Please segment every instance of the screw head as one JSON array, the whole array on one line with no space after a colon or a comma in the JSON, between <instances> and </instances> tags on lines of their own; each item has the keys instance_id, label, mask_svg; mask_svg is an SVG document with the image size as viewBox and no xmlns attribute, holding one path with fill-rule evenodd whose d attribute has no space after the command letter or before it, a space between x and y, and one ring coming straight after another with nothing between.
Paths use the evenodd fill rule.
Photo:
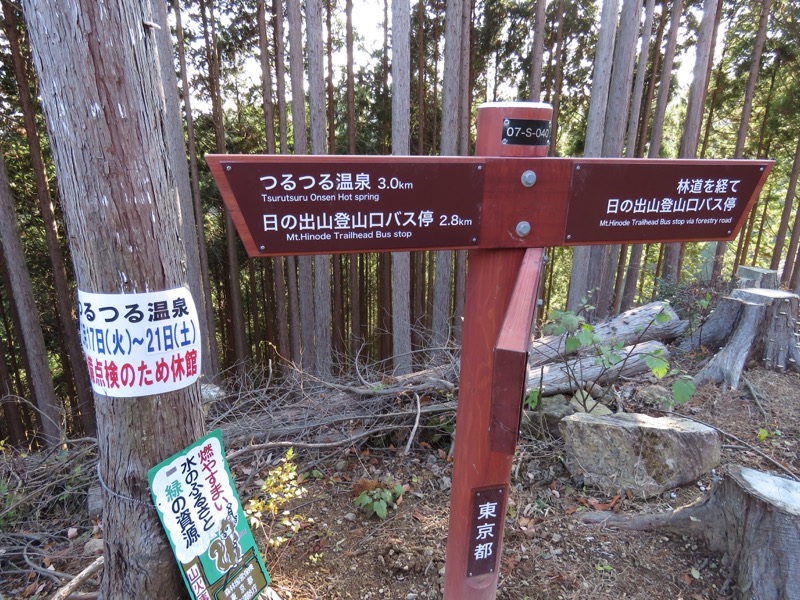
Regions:
<instances>
[{"instance_id":1,"label":"screw head","mask_svg":"<svg viewBox=\"0 0 800 600\"><path fill-rule=\"evenodd\" d=\"M525 221L522 221L517 224L516 229L516 233L521 237L528 236L531 230L531 226L529 222Z\"/></svg>"},{"instance_id":2,"label":"screw head","mask_svg":"<svg viewBox=\"0 0 800 600\"><path fill-rule=\"evenodd\" d=\"M227 171L230 171L232 169L231 165L227 165L226 168Z\"/></svg>"},{"instance_id":3,"label":"screw head","mask_svg":"<svg viewBox=\"0 0 800 600\"><path fill-rule=\"evenodd\" d=\"M259 246L259 250L263 252L264 250L265 252L266 247L264 245L260 245L262 246Z\"/></svg>"},{"instance_id":4,"label":"screw head","mask_svg":"<svg viewBox=\"0 0 800 600\"><path fill-rule=\"evenodd\" d=\"M526 170L521 177L521 182L523 186L528 187L532 187L536 182L537 178L535 172L531 170Z\"/></svg>"}]
</instances>

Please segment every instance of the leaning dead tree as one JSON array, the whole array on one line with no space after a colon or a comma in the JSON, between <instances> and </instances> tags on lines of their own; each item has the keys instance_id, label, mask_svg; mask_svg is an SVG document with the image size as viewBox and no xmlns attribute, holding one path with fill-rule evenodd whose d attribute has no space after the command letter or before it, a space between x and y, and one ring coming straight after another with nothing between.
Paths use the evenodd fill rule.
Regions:
<instances>
[{"instance_id":1,"label":"leaning dead tree","mask_svg":"<svg viewBox=\"0 0 800 600\"><path fill-rule=\"evenodd\" d=\"M734 464L712 488L709 493L694 503L666 514L622 515L599 512L584 513L581 518L585 522L639 531L666 530L703 539L713 551L727 554L737 585L735 599L781 600L800 598L800 483Z\"/></svg>"},{"instance_id":2,"label":"leaning dead tree","mask_svg":"<svg viewBox=\"0 0 800 600\"><path fill-rule=\"evenodd\" d=\"M779 371L792 370L800 372L800 352L797 339L797 318L800 299L796 294L782 290L755 288L735 289L730 296L723 298L713 313L698 329L679 343L677 350L688 351L702 347L719 350L694 378L697 384L708 382L726 384L733 388L738 388L743 369L748 362L761 362L765 368Z\"/></svg>"}]
</instances>

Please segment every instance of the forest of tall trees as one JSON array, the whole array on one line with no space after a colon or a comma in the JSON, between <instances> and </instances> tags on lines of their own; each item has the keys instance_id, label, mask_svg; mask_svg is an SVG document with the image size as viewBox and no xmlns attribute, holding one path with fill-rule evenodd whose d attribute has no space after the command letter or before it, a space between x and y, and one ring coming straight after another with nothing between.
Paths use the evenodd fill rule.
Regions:
<instances>
[{"instance_id":1,"label":"forest of tall trees","mask_svg":"<svg viewBox=\"0 0 800 600\"><path fill-rule=\"evenodd\" d=\"M800 288L800 218L797 209L800 133L800 4L786 0L606 0L591 3L571 0L454 0L359 2L352 0L176 0L153 3L143 27L160 43L159 80L169 141L164 149L178 200L185 273L204 329L203 376L209 381L235 388L239 378L292 363L319 377L345 376L357 361L374 364L388 375L408 373L438 359L437 349L458 346L468 254L448 251L247 259L204 160L206 153L468 155L473 149L477 105L494 100L540 100L554 105L553 156L771 158L777 163L740 236L731 243L645 244L550 249L544 280L542 318L550 309L593 307L597 319L655 298L673 299L689 285L725 286L740 264L777 269L786 288ZM36 56L34 26L42 17L24 12L33 4L3 2L0 122L0 228L2 257L0 275L0 439L19 447L96 433L95 404L81 352L76 319L76 238L84 234L65 215L65 182L56 180L55 153L75 157L79 148L71 148L58 98L46 100ZM117 251L100 240L90 251L100 254ZM52 144L47 133L62 128L65 137Z\"/></svg>"}]
</instances>

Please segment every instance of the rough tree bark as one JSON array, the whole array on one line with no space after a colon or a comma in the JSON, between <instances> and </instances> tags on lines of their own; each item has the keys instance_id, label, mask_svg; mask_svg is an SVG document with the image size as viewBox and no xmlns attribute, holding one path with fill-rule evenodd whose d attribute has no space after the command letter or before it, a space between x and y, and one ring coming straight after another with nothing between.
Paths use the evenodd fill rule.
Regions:
<instances>
[{"instance_id":1,"label":"rough tree bark","mask_svg":"<svg viewBox=\"0 0 800 600\"><path fill-rule=\"evenodd\" d=\"M199 176L195 133L185 53L185 46L179 0L172 0L172 7L175 14L177 49L186 128L186 143L189 155L189 168L198 251L200 273L203 289L206 336L209 350L207 360L204 361L204 375L209 380L216 381L219 371L219 352L217 342L209 273L207 249L203 220L202 203L199 185Z\"/></svg>"},{"instance_id":2,"label":"rough tree bark","mask_svg":"<svg viewBox=\"0 0 800 600\"><path fill-rule=\"evenodd\" d=\"M272 97L271 59L267 34L267 25L266 4L265 0L257 0L256 6L259 38L259 52L261 72L262 106L265 124L265 149L267 154L274 154L276 146L274 119L274 105ZM291 354L289 343L289 322L286 292L284 257L275 257L271 259L275 288L275 303L278 332L277 346L278 354L282 360L290 360Z\"/></svg>"},{"instance_id":3,"label":"rough tree bark","mask_svg":"<svg viewBox=\"0 0 800 600\"><path fill-rule=\"evenodd\" d=\"M767 34L769 15L771 0L762 0L759 25L754 43L753 53L737 136L737 143L733 158L742 158L744 154L744 147L748 131L756 85L761 68L761 58ZM718 242L716 249L712 271L712 281L716 281L721 275L728 242Z\"/></svg>"},{"instance_id":4,"label":"rough tree bark","mask_svg":"<svg viewBox=\"0 0 800 600\"><path fill-rule=\"evenodd\" d=\"M588 157L597 157L602 155L602 151L609 92L611 82L615 37L618 19L618 0L604 0L602 6L600 30L594 64L584 155ZM602 278L606 246L593 247L587 246L576 246L573 251L573 262L566 309L577 312L581 307L582 301ZM594 304L594 298L588 298L590 303Z\"/></svg>"},{"instance_id":5,"label":"rough tree bark","mask_svg":"<svg viewBox=\"0 0 800 600\"><path fill-rule=\"evenodd\" d=\"M13 397L14 393L13 384L9 367L6 361L6 345L0 338L0 406L2 407L3 415L2 423L4 427L4 435L7 435L10 442L13 447L22 447L25 436L17 399ZM0 263L4 262L4 257L0 256Z\"/></svg>"},{"instance_id":6,"label":"rough tree bark","mask_svg":"<svg viewBox=\"0 0 800 600\"><path fill-rule=\"evenodd\" d=\"M392 153L396 155L410 155L410 72L411 68L410 51L410 0L392 0ZM400 376L412 371L411 339L411 324L410 301L411 291L410 252L393 252L392 257L393 284L392 289L393 373Z\"/></svg>"},{"instance_id":7,"label":"rough tree bark","mask_svg":"<svg viewBox=\"0 0 800 600\"><path fill-rule=\"evenodd\" d=\"M33 396L31 400L37 411L37 417L44 440L49 447L57 444L62 437L59 407L48 363L48 356L40 323L31 280L26 264L11 190L3 156L0 153L0 243L7 267L7 279L13 301L16 305L19 318L21 344L29 371L29 384Z\"/></svg>"},{"instance_id":8,"label":"rough tree bark","mask_svg":"<svg viewBox=\"0 0 800 600\"><path fill-rule=\"evenodd\" d=\"M800 175L800 138L799 136L795 152L788 186L778 231L770 265L770 269L777 270L780 265L789 219L795 204L795 197L797 189L798 178ZM796 262L791 254L791 249L787 254L787 260L781 275L781 280L784 284L790 281L792 273L792 264ZM800 227L800 212L795 215L795 224L793 228L793 238L795 230Z\"/></svg>"},{"instance_id":9,"label":"rough tree bark","mask_svg":"<svg viewBox=\"0 0 800 600\"><path fill-rule=\"evenodd\" d=\"M553 113L552 117L551 140L548 156L557 156L557 143L559 132L559 119L561 104L564 75L563 65L564 57L564 24L567 17L564 10L564 0L557 0L557 8L558 14L563 16L558 21L556 32L555 56L554 69L555 74L553 83L552 98Z\"/></svg>"},{"instance_id":10,"label":"rough tree bark","mask_svg":"<svg viewBox=\"0 0 800 600\"><path fill-rule=\"evenodd\" d=\"M294 154L308 154L308 140L306 126L306 109L303 68L304 60L302 37L302 27L301 4L299 0L287 0L287 16L289 27L289 57L292 103L292 122ZM295 259L298 266L299 280L298 298L299 302L299 322L297 326L301 339L301 365L312 372L316 363L316 354L313 273L313 259L308 256L302 256ZM288 276L293 277L291 271Z\"/></svg>"},{"instance_id":11,"label":"rough tree bark","mask_svg":"<svg viewBox=\"0 0 800 600\"><path fill-rule=\"evenodd\" d=\"M531 65L531 87L530 100L535 102L540 100L542 87L542 67L544 44L546 2L547 0L536 0L534 19Z\"/></svg>"},{"instance_id":12,"label":"rough tree bark","mask_svg":"<svg viewBox=\"0 0 800 600\"><path fill-rule=\"evenodd\" d=\"M34 175L34 179L53 276L55 292L55 300L58 310L61 339L68 361L64 366L67 376L73 379L84 435L96 436L93 396L87 370L83 363L79 337L71 304L71 293L49 186L39 137L35 120L35 110L19 37L16 9L11 3L3 3L5 29L11 53L25 127L25 133L29 148Z\"/></svg>"},{"instance_id":13,"label":"rough tree bark","mask_svg":"<svg viewBox=\"0 0 800 600\"><path fill-rule=\"evenodd\" d=\"M614 46L613 66L606 112L602 146L602 157L617 157L622 156L627 125L636 53L636 41L638 37L642 5L642 0L623 0L618 31L617 40ZM614 312L616 280L622 277L614 277L626 260L619 244L605 246L593 247L592 251L602 258L602 278L594 284L590 279L590 287L599 287L595 317L602 319Z\"/></svg>"},{"instance_id":14,"label":"rough tree bark","mask_svg":"<svg viewBox=\"0 0 800 600\"><path fill-rule=\"evenodd\" d=\"M714 37L718 0L704 0L703 7L703 15L698 34L695 63L693 71L693 78L690 88L687 104L687 109L679 156L681 158L696 158L699 139L707 91L707 82L710 72L710 67L713 62L713 53L712 42ZM662 278L669 283L677 283L679 276L679 266L682 243L669 243L665 244L663 273Z\"/></svg>"},{"instance_id":15,"label":"rough tree bark","mask_svg":"<svg viewBox=\"0 0 800 600\"><path fill-rule=\"evenodd\" d=\"M311 139L311 153L320 155L327 154L324 59L324 51L322 18L323 8L321 0L305 0L306 25L309 95L309 115ZM329 376L331 371L331 352L332 330L331 303L331 255L314 256L314 317L313 321L315 348L314 371L320 376Z\"/></svg>"},{"instance_id":16,"label":"rough tree bark","mask_svg":"<svg viewBox=\"0 0 800 600\"><path fill-rule=\"evenodd\" d=\"M226 246L226 262L228 270L227 290L228 294L227 314L230 320L229 337L233 350L233 361L239 374L243 374L248 356L248 350L245 332L244 311L241 290L241 284L236 235L229 209L223 208ZM221 78L213 0L200 0L199 6L202 23L208 69L207 77L211 99L216 152L220 154L226 153L226 147L223 102L221 95Z\"/></svg>"},{"instance_id":17,"label":"rough tree bark","mask_svg":"<svg viewBox=\"0 0 800 600\"><path fill-rule=\"evenodd\" d=\"M156 19L146 3L127 0L101 6L92 0L26 0L24 5L58 177L78 288L86 291L112 294L169 289L186 285L185 250L181 240L178 191L168 156L168 126L161 88L158 42L152 31ZM198 438L203 431L199 384L181 390L161 395L132 398L110 398L95 393L98 432L99 474L104 485L104 532L106 561L101 598L175 598L186 592L149 497L146 470Z\"/></svg>"},{"instance_id":18,"label":"rough tree bark","mask_svg":"<svg viewBox=\"0 0 800 600\"><path fill-rule=\"evenodd\" d=\"M445 73L442 92L441 155L449 156L458 155L460 90L461 58L461 42L464 4L464 0L447 0L446 7L445 38ZM452 251L435 251L435 273L432 314L432 344L436 349L445 346L450 338L453 258Z\"/></svg>"}]
</instances>

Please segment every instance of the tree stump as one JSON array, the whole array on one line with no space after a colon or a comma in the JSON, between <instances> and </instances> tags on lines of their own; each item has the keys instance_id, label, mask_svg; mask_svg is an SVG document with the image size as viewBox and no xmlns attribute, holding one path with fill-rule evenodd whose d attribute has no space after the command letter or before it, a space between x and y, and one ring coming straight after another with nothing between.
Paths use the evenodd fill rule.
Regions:
<instances>
[{"instance_id":1,"label":"tree stump","mask_svg":"<svg viewBox=\"0 0 800 600\"><path fill-rule=\"evenodd\" d=\"M716 350L723 346L725 342L730 336L740 315L742 304L740 300L730 297L723 297L709 317L687 336L680 339L674 348L679 352L687 352L704 347Z\"/></svg>"},{"instance_id":2,"label":"tree stump","mask_svg":"<svg viewBox=\"0 0 800 600\"><path fill-rule=\"evenodd\" d=\"M787 291L761 288L735 289L730 297L723 298L718 307L705 323L676 346L680 352L698 348L702 345L710 347L724 346L703 368L695 377L696 384L707 382L725 383L733 388L738 388L742 370L748 360L761 360L766 368L781 371L788 369L800 371L800 352L797 345L797 319L800 296Z\"/></svg>"},{"instance_id":3,"label":"tree stump","mask_svg":"<svg viewBox=\"0 0 800 600\"><path fill-rule=\"evenodd\" d=\"M800 305L800 297L796 294L782 290L749 288L734 290L733 296L744 301L763 304L766 309L757 346L759 357L763 361L766 368L782 371L790 368L800 372L800 354L797 347L797 318Z\"/></svg>"},{"instance_id":4,"label":"tree stump","mask_svg":"<svg viewBox=\"0 0 800 600\"><path fill-rule=\"evenodd\" d=\"M737 583L736 598L742 600L800 600L800 483L736 465L729 468L727 472L708 494L693 504L666 514L626 516L599 512L586 513L581 517L584 522L601 524L642 531L667 530L683 535L690 535L704 539L711 550L727 554Z\"/></svg>"},{"instance_id":5,"label":"tree stump","mask_svg":"<svg viewBox=\"0 0 800 600\"><path fill-rule=\"evenodd\" d=\"M742 265L738 267L736 275L739 283L738 287L743 288L762 288L779 289L778 271L774 270Z\"/></svg>"}]
</instances>

